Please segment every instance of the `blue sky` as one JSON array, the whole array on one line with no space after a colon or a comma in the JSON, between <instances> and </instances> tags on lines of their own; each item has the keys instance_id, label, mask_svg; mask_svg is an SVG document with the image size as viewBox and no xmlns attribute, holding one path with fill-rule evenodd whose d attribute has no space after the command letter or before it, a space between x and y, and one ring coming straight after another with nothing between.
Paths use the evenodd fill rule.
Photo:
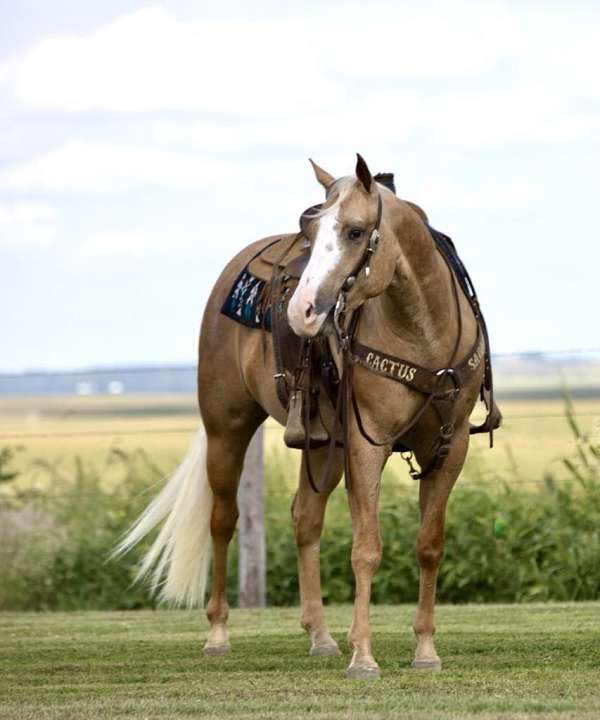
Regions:
<instances>
[{"instance_id":1,"label":"blue sky","mask_svg":"<svg viewBox=\"0 0 600 720\"><path fill-rule=\"evenodd\" d=\"M478 288L496 352L599 346L597 284L600 255L596 214L600 149L600 3L479 2L227 2L41 2L0 3L0 370L51 369L122 364L193 362L204 303L222 267L237 250L260 236L295 231L299 212L322 198L306 158L312 157L334 175L350 174L358 150L375 171L394 170L399 194L424 206L435 226L453 236Z\"/></svg>"}]
</instances>

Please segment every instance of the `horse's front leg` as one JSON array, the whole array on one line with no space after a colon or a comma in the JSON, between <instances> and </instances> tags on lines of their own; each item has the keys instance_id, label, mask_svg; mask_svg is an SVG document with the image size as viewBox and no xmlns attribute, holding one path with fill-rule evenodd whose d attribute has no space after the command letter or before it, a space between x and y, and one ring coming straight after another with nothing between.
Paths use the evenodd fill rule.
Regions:
<instances>
[{"instance_id":1,"label":"horse's front leg","mask_svg":"<svg viewBox=\"0 0 600 720\"><path fill-rule=\"evenodd\" d=\"M412 667L416 669L433 670L441 670L441 661L436 651L433 638L435 632L434 615L438 570L443 556L445 515L448 498L463 465L469 441L468 428L466 426L455 434L449 454L442 467L421 480L419 490L421 525L417 541L417 558L420 568L420 581L418 605L414 619L413 627L417 640L417 647Z\"/></svg>"},{"instance_id":2,"label":"horse's front leg","mask_svg":"<svg viewBox=\"0 0 600 720\"><path fill-rule=\"evenodd\" d=\"M381 472L388 455L387 450L366 445L363 440L350 455L350 477L348 489L348 497L353 529L352 564L355 576L355 600L352 624L348 636L353 654L345 676L354 679L368 679L380 677L379 667L372 654L370 630L369 613L372 579L381 559L382 547L379 529L378 504Z\"/></svg>"},{"instance_id":3,"label":"horse's front leg","mask_svg":"<svg viewBox=\"0 0 600 720\"><path fill-rule=\"evenodd\" d=\"M304 454L300 476L299 488L295 496L292 508L298 556L298 565L301 611L301 625L309 635L311 642L310 654L314 656L328 656L341 654L336 641L331 637L325 622L321 591L320 564L320 541L326 504L331 490L338 484L342 473L341 452L337 450L330 480L329 491L317 494L310 486ZM318 483L327 461L328 447L315 450L308 451L310 466L314 481Z\"/></svg>"}]
</instances>

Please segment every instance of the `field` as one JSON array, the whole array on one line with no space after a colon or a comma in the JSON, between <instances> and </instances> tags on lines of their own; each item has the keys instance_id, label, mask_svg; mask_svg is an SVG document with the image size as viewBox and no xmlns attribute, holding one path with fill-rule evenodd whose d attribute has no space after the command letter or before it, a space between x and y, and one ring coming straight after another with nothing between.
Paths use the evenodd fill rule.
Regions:
<instances>
[{"instance_id":1,"label":"field","mask_svg":"<svg viewBox=\"0 0 600 720\"><path fill-rule=\"evenodd\" d=\"M305 639L298 626L298 608L273 608L257 611L231 611L232 655L224 658L203 658L200 651L207 624L201 613L184 611L0 613L0 720L95 718L316 718L421 718L429 720L511 718L600 718L600 661L599 602L547 604L440 606L438 614L438 649L445 665L441 674L415 673L409 666L414 646L410 623L414 605L375 605L372 609L374 648L384 676L375 683L346 681L342 675L349 656L344 638L352 615L348 604L328 607L329 623L344 652L343 658L309 658ZM101 486L119 478L110 462L111 449L143 454L166 474L180 461L197 421L194 399L185 395L0 399L0 447L18 448L11 468L22 472L17 482L46 491L49 477L72 476L75 456L99 470ZM559 566L566 582L568 564L559 551L570 547L591 551L570 569L578 580L597 576L597 524L592 506L582 508L581 526L571 528L576 541L556 542L557 495L547 492L530 507L521 508L521 495L507 489L502 512L484 502L475 483L472 499L485 522L471 526L469 536L482 543L478 548L448 527L455 546L444 567L445 598L451 597L453 566L486 549L496 563L507 555L513 575L514 558L521 557L521 569L531 566L534 579L526 578L516 597L537 599L539 587L549 585ZM486 450L486 438L473 438L473 450L463 475L463 503L475 478L538 489L548 472L559 478L566 470L560 459L577 450L560 400L539 400L502 402L506 421L493 452ZM289 583L295 582L294 555L280 555L291 541L288 505L295 481L298 452L282 449L280 427L267 424L264 444L276 467L283 467L271 528L270 563L289 570ZM85 489L74 507L83 519L77 536L77 517L64 537L74 541L60 552L61 561L80 558L75 546L85 546L85 569L96 555L100 558L94 577L80 576L73 586L99 593L92 581L108 569L104 559L117 534L109 528L89 535L85 512L95 519L97 506L85 501ZM391 585L414 540L407 512L414 489L400 488L403 509L396 532L407 531L411 540L390 545L386 552L401 552L392 566L380 568L379 577ZM600 399L575 400L580 426L596 443L600 435ZM495 602L511 578L502 567L488 597ZM339 528L340 502L330 523L337 540L347 536ZM340 565L329 551L327 563L337 562L334 580L339 584L347 558ZM54 582L62 582L79 565L68 561L65 575L54 572ZM398 457L393 459L401 483L411 483ZM483 581L475 574L469 581L477 590ZM78 607L65 591L64 607ZM546 517L537 530L530 517ZM551 538L549 546L542 536L547 524ZM481 576L486 579L496 566L488 565ZM495 520L512 517L498 530ZM411 597L390 594L390 602ZM285 533L272 534L285 521ZM352 579L344 578L344 587L352 588ZM582 597L598 598L594 589ZM116 603L105 607L135 607ZM383 518L390 524L396 515Z\"/></svg>"},{"instance_id":2,"label":"field","mask_svg":"<svg viewBox=\"0 0 600 720\"><path fill-rule=\"evenodd\" d=\"M514 720L541 717L559 720L600 717L600 634L598 630L599 603L541 605L440 607L438 613L438 648L445 664L441 673L418 673L409 668L414 646L410 624L412 606L378 606L372 610L375 652L382 669L381 681L348 681L342 676L349 657L344 637L352 614L348 605L328 609L332 633L341 642L344 658L312 658L307 655L307 642L298 625L298 608L231 612L232 655L220 658L202 658L201 649L206 623L196 612L182 611L29 614L7 613L0 615L0 717L4 720L31 720L111 717L116 718L307 718L397 718L439 720L510 718Z\"/></svg>"},{"instance_id":3,"label":"field","mask_svg":"<svg viewBox=\"0 0 600 720\"><path fill-rule=\"evenodd\" d=\"M128 451L142 449L166 474L180 461L198 421L195 398L183 395L153 395L155 396L7 398L0 399L0 446L20 447L16 462L16 467L30 475L36 471L31 462L41 459L45 462L66 466L77 456L101 468L111 447ZM560 459L574 450L573 436L564 418L564 403L560 400L508 400L500 403L505 419L503 429L496 434L494 451L487 451L487 437L477 436L472 439L471 463L476 463L480 474L488 475L492 481L499 476L522 482L538 482L547 471L560 475L563 471ZM593 437L600 437L600 399L577 399L575 406L582 429ZM266 423L265 442L267 451L276 449L289 455L290 483L294 484L299 452L285 450L281 439L283 431L272 420ZM400 458L396 457L391 462L400 477L407 478L405 467ZM110 478L110 468L106 467L106 476Z\"/></svg>"}]
</instances>

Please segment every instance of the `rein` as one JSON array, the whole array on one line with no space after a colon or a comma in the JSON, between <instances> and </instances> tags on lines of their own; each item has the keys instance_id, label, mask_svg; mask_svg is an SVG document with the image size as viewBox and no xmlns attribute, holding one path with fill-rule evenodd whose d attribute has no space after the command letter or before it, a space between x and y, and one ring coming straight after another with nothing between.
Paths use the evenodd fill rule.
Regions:
<instances>
[{"instance_id":1,"label":"rein","mask_svg":"<svg viewBox=\"0 0 600 720\"><path fill-rule=\"evenodd\" d=\"M338 435L341 424L344 452L344 473L347 486L349 483L350 473L348 453L349 444L348 427L348 413L354 399L352 388L352 365L349 352L351 343L360 315L359 309L353 313L349 323L349 331L346 333L345 324L346 293L353 287L359 274L364 270L367 278L370 274L370 262L378 247L380 236L380 227L383 209L382 196L378 191L378 201L376 221L362 256L353 270L345 280L337 299L333 314L333 322L339 347L342 354L342 371L336 404L334 426L329 432L330 438L329 449L325 468L321 479L316 483L310 466L309 453L310 439L307 434L305 450L303 457L309 483L315 492L322 492L327 489L332 472Z\"/></svg>"}]
</instances>

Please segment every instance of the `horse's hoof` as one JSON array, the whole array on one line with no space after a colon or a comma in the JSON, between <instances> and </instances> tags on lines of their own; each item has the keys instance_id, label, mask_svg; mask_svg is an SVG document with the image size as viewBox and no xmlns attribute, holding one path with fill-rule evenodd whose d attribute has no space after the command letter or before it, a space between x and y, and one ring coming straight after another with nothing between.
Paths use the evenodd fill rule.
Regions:
<instances>
[{"instance_id":1,"label":"horse's hoof","mask_svg":"<svg viewBox=\"0 0 600 720\"><path fill-rule=\"evenodd\" d=\"M228 654L231 650L231 645L228 643L222 643L213 645L206 644L203 649L203 655L208 657L213 656L220 656Z\"/></svg>"},{"instance_id":2,"label":"horse's hoof","mask_svg":"<svg viewBox=\"0 0 600 720\"><path fill-rule=\"evenodd\" d=\"M319 657L334 656L338 656L342 655L336 642L318 645L313 645L309 651L310 656Z\"/></svg>"},{"instance_id":3,"label":"horse's hoof","mask_svg":"<svg viewBox=\"0 0 600 720\"><path fill-rule=\"evenodd\" d=\"M347 668L345 675L346 678L354 680L372 680L380 678L380 670L378 666L360 665L352 665Z\"/></svg>"},{"instance_id":4,"label":"horse's hoof","mask_svg":"<svg viewBox=\"0 0 600 720\"><path fill-rule=\"evenodd\" d=\"M416 660L416 659L412 661L411 666L413 669L418 670L439 671L442 669L442 665L441 660L437 659L427 660Z\"/></svg>"}]
</instances>

